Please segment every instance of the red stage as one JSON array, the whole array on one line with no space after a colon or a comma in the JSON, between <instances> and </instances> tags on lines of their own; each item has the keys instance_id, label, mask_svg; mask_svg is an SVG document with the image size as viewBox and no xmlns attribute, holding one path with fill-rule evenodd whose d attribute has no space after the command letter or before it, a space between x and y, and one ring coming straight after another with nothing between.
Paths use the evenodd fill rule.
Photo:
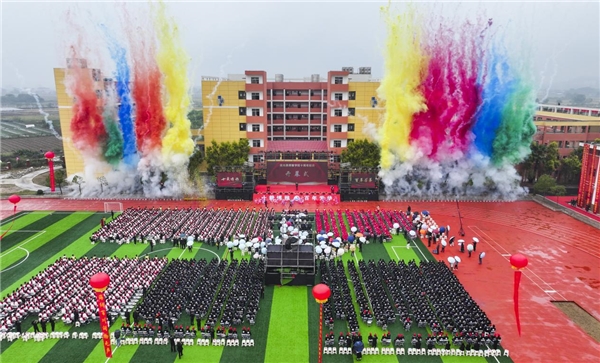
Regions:
<instances>
[{"instance_id":1,"label":"red stage","mask_svg":"<svg viewBox=\"0 0 600 363\"><path fill-rule=\"evenodd\" d=\"M253 197L254 204L263 205L267 201L268 205L282 205L289 206L291 200L296 205L305 205L312 204L312 209L319 205L336 205L341 201L337 192L339 187L322 184L316 185L305 185L299 184L297 190L295 185L270 185L259 185L255 187L255 193Z\"/></svg>"}]
</instances>

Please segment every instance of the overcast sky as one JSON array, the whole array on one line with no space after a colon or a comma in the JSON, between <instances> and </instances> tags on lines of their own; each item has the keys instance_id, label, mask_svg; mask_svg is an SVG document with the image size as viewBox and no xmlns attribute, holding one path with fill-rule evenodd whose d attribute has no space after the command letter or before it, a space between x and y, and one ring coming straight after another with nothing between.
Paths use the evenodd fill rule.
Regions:
<instances>
[{"instance_id":1,"label":"overcast sky","mask_svg":"<svg viewBox=\"0 0 600 363\"><path fill-rule=\"evenodd\" d=\"M328 70L337 70L344 66L371 66L375 78L383 77L383 46L387 32L379 8L387 2L364 1L360 2L177 2L167 1L167 13L173 16L180 27L183 43L191 59L189 70L192 86L199 87L201 76L224 76L229 73L241 73L245 70L266 70L270 78L276 73L282 73L287 78L301 78L314 73L325 75ZM553 88L584 86L598 87L600 76L600 2L441 2L418 5L425 11L434 11L453 19L474 18L478 14L493 19L494 25L506 29L506 44L513 45L528 49L534 54L532 60L537 87L542 88L541 79L553 80ZM104 23L118 34L120 26L114 15L120 11L119 4L111 2L8 2L2 1L2 67L1 82L3 88L54 87L53 68L65 66L65 51L68 28L62 21L67 10L76 8L81 13L87 14L84 22L92 34L97 31L97 24ZM146 1L126 3L126 7L133 12L149 8ZM90 48L107 48L104 39L98 39ZM394 3L391 7L399 12L406 8L407 3ZM90 59L87 64L96 68L100 62ZM110 71L111 65L103 63L104 71Z\"/></svg>"}]
</instances>

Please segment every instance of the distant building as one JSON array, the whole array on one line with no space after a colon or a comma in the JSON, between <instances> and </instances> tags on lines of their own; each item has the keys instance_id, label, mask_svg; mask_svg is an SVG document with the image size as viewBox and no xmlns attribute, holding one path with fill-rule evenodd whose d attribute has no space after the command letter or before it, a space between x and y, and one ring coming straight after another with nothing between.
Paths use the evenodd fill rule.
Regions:
<instances>
[{"instance_id":1,"label":"distant building","mask_svg":"<svg viewBox=\"0 0 600 363\"><path fill-rule=\"evenodd\" d=\"M600 187L599 183L600 165L600 144L586 143L582 143L583 150L581 174L577 203L579 207L588 209L597 215L600 211Z\"/></svg>"},{"instance_id":2,"label":"distant building","mask_svg":"<svg viewBox=\"0 0 600 363\"><path fill-rule=\"evenodd\" d=\"M594 108L586 108L571 106L566 106L548 105L539 104L534 119L537 130L533 140L544 145L554 141L558 144L559 156L565 157L578 148L581 143L591 142L600 137L600 109Z\"/></svg>"}]
</instances>

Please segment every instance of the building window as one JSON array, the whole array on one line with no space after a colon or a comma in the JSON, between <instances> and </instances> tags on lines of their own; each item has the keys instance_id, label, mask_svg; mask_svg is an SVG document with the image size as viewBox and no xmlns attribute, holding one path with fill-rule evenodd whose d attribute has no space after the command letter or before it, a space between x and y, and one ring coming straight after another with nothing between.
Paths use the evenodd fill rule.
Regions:
<instances>
[{"instance_id":1,"label":"building window","mask_svg":"<svg viewBox=\"0 0 600 363\"><path fill-rule=\"evenodd\" d=\"M239 131L246 131L247 127L246 123L239 123Z\"/></svg>"},{"instance_id":2,"label":"building window","mask_svg":"<svg viewBox=\"0 0 600 363\"><path fill-rule=\"evenodd\" d=\"M255 92L253 93L252 94L252 100L260 100L260 94Z\"/></svg>"},{"instance_id":3,"label":"building window","mask_svg":"<svg viewBox=\"0 0 600 363\"><path fill-rule=\"evenodd\" d=\"M334 132L342 132L342 125L334 125Z\"/></svg>"},{"instance_id":4,"label":"building window","mask_svg":"<svg viewBox=\"0 0 600 363\"><path fill-rule=\"evenodd\" d=\"M259 77L251 77L251 82L249 83L253 84L257 84L261 83L258 81L260 81Z\"/></svg>"},{"instance_id":5,"label":"building window","mask_svg":"<svg viewBox=\"0 0 600 363\"><path fill-rule=\"evenodd\" d=\"M246 99L246 92L244 91L238 91L238 99Z\"/></svg>"},{"instance_id":6,"label":"building window","mask_svg":"<svg viewBox=\"0 0 600 363\"><path fill-rule=\"evenodd\" d=\"M246 107L239 107L239 115L242 116L246 116Z\"/></svg>"},{"instance_id":7,"label":"building window","mask_svg":"<svg viewBox=\"0 0 600 363\"><path fill-rule=\"evenodd\" d=\"M254 109L251 109L252 115L253 116L260 116L260 109L256 108L252 108Z\"/></svg>"},{"instance_id":8,"label":"building window","mask_svg":"<svg viewBox=\"0 0 600 363\"><path fill-rule=\"evenodd\" d=\"M342 141L340 140L333 140L333 147L336 148L341 148L342 146Z\"/></svg>"},{"instance_id":9,"label":"building window","mask_svg":"<svg viewBox=\"0 0 600 363\"><path fill-rule=\"evenodd\" d=\"M340 109L335 109L334 112L334 116L342 116L342 110Z\"/></svg>"},{"instance_id":10,"label":"building window","mask_svg":"<svg viewBox=\"0 0 600 363\"><path fill-rule=\"evenodd\" d=\"M252 147L261 147L261 140L252 140Z\"/></svg>"},{"instance_id":11,"label":"building window","mask_svg":"<svg viewBox=\"0 0 600 363\"><path fill-rule=\"evenodd\" d=\"M355 116L355 108L349 108L348 111L348 115L351 116Z\"/></svg>"},{"instance_id":12,"label":"building window","mask_svg":"<svg viewBox=\"0 0 600 363\"><path fill-rule=\"evenodd\" d=\"M356 92L354 91L350 91L349 94L349 100L355 100L356 98Z\"/></svg>"},{"instance_id":13,"label":"building window","mask_svg":"<svg viewBox=\"0 0 600 363\"><path fill-rule=\"evenodd\" d=\"M343 84L343 77L337 76L335 77L334 78L334 84Z\"/></svg>"},{"instance_id":14,"label":"building window","mask_svg":"<svg viewBox=\"0 0 600 363\"><path fill-rule=\"evenodd\" d=\"M260 124L253 124L252 127L252 132L260 132Z\"/></svg>"},{"instance_id":15,"label":"building window","mask_svg":"<svg viewBox=\"0 0 600 363\"><path fill-rule=\"evenodd\" d=\"M262 162L262 158L261 155L253 155L252 158L253 156L253 161L254 163L258 163Z\"/></svg>"},{"instance_id":16,"label":"building window","mask_svg":"<svg viewBox=\"0 0 600 363\"><path fill-rule=\"evenodd\" d=\"M334 163L339 163L341 162L341 158L340 155L334 155L331 160Z\"/></svg>"},{"instance_id":17,"label":"building window","mask_svg":"<svg viewBox=\"0 0 600 363\"><path fill-rule=\"evenodd\" d=\"M343 98L343 94L341 93L335 93L334 96L334 100L336 100L341 101Z\"/></svg>"},{"instance_id":18,"label":"building window","mask_svg":"<svg viewBox=\"0 0 600 363\"><path fill-rule=\"evenodd\" d=\"M355 124L351 123L349 123L348 126L348 131L351 132L355 131Z\"/></svg>"}]
</instances>

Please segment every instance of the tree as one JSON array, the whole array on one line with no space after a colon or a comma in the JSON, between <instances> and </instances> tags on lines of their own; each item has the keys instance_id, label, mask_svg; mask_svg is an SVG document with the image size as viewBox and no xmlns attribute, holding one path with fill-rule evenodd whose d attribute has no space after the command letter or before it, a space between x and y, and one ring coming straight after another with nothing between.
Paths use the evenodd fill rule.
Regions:
<instances>
[{"instance_id":1,"label":"tree","mask_svg":"<svg viewBox=\"0 0 600 363\"><path fill-rule=\"evenodd\" d=\"M193 110L189 112L187 116L191 123L191 128L194 129L199 129L203 127L203 110L199 109L201 110Z\"/></svg>"},{"instance_id":2,"label":"tree","mask_svg":"<svg viewBox=\"0 0 600 363\"><path fill-rule=\"evenodd\" d=\"M353 166L371 167L374 168L379 166L380 158L380 147L376 144L365 139L357 140L348 144L347 148L341 153L341 163L349 163Z\"/></svg>"},{"instance_id":3,"label":"tree","mask_svg":"<svg viewBox=\"0 0 600 363\"><path fill-rule=\"evenodd\" d=\"M204 160L204 155L200 148L196 147L192 155L190 156L188 166L188 173L190 177L190 178L194 177L197 173L200 166Z\"/></svg>"},{"instance_id":4,"label":"tree","mask_svg":"<svg viewBox=\"0 0 600 363\"><path fill-rule=\"evenodd\" d=\"M582 164L575 151L567 157L562 159L557 180L566 183L570 183L575 182L579 180L581 168Z\"/></svg>"},{"instance_id":5,"label":"tree","mask_svg":"<svg viewBox=\"0 0 600 363\"><path fill-rule=\"evenodd\" d=\"M81 185L83 182L83 178L79 176L75 175L72 180L73 183L77 184L79 189L79 193L81 194Z\"/></svg>"},{"instance_id":6,"label":"tree","mask_svg":"<svg viewBox=\"0 0 600 363\"><path fill-rule=\"evenodd\" d=\"M564 186L556 184L556 180L550 175L545 174L540 176L537 182L534 184L533 189L537 194L546 195L563 195L567 192Z\"/></svg>"},{"instance_id":7,"label":"tree","mask_svg":"<svg viewBox=\"0 0 600 363\"><path fill-rule=\"evenodd\" d=\"M214 168L217 166L221 167L228 166L242 166L248 159L248 155L250 151L250 147L247 139L241 139L236 142L226 142L218 143L212 139L211 146L207 147L205 156L208 172L212 175L216 174Z\"/></svg>"},{"instance_id":8,"label":"tree","mask_svg":"<svg viewBox=\"0 0 600 363\"><path fill-rule=\"evenodd\" d=\"M543 173L546 174L553 174L560 165L558 149L558 145L555 141L548 144L543 144L535 142L532 142L531 147L531 153L524 163L524 176L530 174L533 176L533 180L528 180L531 182L538 179L539 175Z\"/></svg>"}]
</instances>

